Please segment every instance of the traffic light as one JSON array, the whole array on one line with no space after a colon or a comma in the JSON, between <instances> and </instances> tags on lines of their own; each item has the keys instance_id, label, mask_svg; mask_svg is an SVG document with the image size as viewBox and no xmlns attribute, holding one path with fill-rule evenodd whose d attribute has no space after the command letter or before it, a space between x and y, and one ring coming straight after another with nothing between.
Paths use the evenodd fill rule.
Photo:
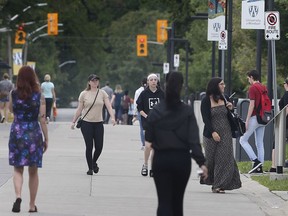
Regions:
<instances>
[{"instance_id":1,"label":"traffic light","mask_svg":"<svg viewBox=\"0 0 288 216\"><path fill-rule=\"evenodd\" d=\"M16 30L15 39L15 44L25 44L26 40L26 33L23 28L23 26L19 26L17 32Z\"/></svg>"},{"instance_id":2,"label":"traffic light","mask_svg":"<svg viewBox=\"0 0 288 216\"><path fill-rule=\"evenodd\" d=\"M47 31L48 35L58 35L58 13L48 13L47 16Z\"/></svg>"},{"instance_id":3,"label":"traffic light","mask_svg":"<svg viewBox=\"0 0 288 216\"><path fill-rule=\"evenodd\" d=\"M157 20L157 42L161 43L165 43L168 37L167 29L168 25L168 20Z\"/></svg>"},{"instance_id":4,"label":"traffic light","mask_svg":"<svg viewBox=\"0 0 288 216\"><path fill-rule=\"evenodd\" d=\"M147 35L137 35L137 56L140 57L144 57L148 55L147 39Z\"/></svg>"}]
</instances>

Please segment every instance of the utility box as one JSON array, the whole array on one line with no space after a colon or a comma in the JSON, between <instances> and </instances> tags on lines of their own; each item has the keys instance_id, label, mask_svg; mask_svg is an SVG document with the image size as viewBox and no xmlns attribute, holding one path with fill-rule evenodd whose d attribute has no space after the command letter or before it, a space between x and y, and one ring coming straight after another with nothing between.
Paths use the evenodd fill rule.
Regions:
<instances>
[{"instance_id":1,"label":"utility box","mask_svg":"<svg viewBox=\"0 0 288 216\"><path fill-rule=\"evenodd\" d=\"M271 123L265 126L264 139L264 152L265 152L264 156L264 160L271 160L272 156L272 152L274 140L274 121L271 122ZM249 104L249 99L243 99L239 98L237 104L237 109L234 111L236 112L241 116L244 121L246 120ZM242 161L250 161L250 160L244 149L242 147L239 141L240 137L236 139L236 153L235 158L237 162ZM250 143L256 155L257 155L257 151L255 142L254 133L250 136L249 140L249 144Z\"/></svg>"}]
</instances>

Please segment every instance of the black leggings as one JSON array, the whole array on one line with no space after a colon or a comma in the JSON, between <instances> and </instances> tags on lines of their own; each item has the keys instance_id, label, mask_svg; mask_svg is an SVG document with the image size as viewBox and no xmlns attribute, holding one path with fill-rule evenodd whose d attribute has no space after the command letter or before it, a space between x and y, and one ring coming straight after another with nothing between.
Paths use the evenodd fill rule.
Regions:
<instances>
[{"instance_id":1,"label":"black leggings","mask_svg":"<svg viewBox=\"0 0 288 216\"><path fill-rule=\"evenodd\" d=\"M188 151L178 151L173 150L171 151L155 151L153 161L153 171L154 181L156 186L158 198L158 203L157 216L183 216L183 201L185 189L190 176L191 170L191 157Z\"/></svg>"},{"instance_id":2,"label":"black leggings","mask_svg":"<svg viewBox=\"0 0 288 216\"><path fill-rule=\"evenodd\" d=\"M93 170L93 166L95 166L103 148L103 141L104 131L103 122L89 122L83 121L82 125L81 126L81 131L85 141L86 147L86 159L89 170ZM95 147L95 150L92 159L93 147L93 143Z\"/></svg>"},{"instance_id":3,"label":"black leggings","mask_svg":"<svg viewBox=\"0 0 288 216\"><path fill-rule=\"evenodd\" d=\"M46 106L46 117L52 118L51 117L51 111L53 103L53 98L45 98Z\"/></svg>"}]
</instances>

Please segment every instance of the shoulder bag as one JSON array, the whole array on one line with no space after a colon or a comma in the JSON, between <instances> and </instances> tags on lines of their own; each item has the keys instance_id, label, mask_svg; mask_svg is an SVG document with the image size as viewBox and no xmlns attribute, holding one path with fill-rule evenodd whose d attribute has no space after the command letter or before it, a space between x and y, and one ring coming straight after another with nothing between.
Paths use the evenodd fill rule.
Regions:
<instances>
[{"instance_id":1,"label":"shoulder bag","mask_svg":"<svg viewBox=\"0 0 288 216\"><path fill-rule=\"evenodd\" d=\"M233 139L234 138L241 137L246 131L246 126L244 121L238 114L233 112L229 109L226 107L227 109L228 112L227 113L228 118L231 129ZM226 106L227 103L228 102L224 95L223 94L224 101Z\"/></svg>"},{"instance_id":2,"label":"shoulder bag","mask_svg":"<svg viewBox=\"0 0 288 216\"><path fill-rule=\"evenodd\" d=\"M99 88L92 104L88 110L82 118L79 118L76 124L76 128L81 128L81 126L83 122L83 120L85 117L89 112L93 106L95 102L99 92Z\"/></svg>"}]
</instances>

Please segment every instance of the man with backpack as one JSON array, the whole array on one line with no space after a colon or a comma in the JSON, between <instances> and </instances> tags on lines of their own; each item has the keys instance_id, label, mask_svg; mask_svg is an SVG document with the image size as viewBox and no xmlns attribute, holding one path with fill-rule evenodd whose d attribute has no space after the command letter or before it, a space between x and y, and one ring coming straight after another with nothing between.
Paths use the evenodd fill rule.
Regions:
<instances>
[{"instance_id":1,"label":"man with backpack","mask_svg":"<svg viewBox=\"0 0 288 216\"><path fill-rule=\"evenodd\" d=\"M268 115L269 113L269 105L271 110L271 101L265 104L265 100L268 96L266 86L262 85L259 81L259 75L256 70L252 70L247 73L247 77L248 81L251 85L248 92L248 95L250 102L246 119L246 131L240 139L239 141L241 145L249 157L252 162L253 160L253 168L247 173L263 173L262 167L264 160L264 143L263 138L264 140L265 122L259 119L264 117L264 110L268 108ZM257 150L257 156L255 153L250 144L248 140L253 133L255 133L255 142Z\"/></svg>"}]
</instances>

